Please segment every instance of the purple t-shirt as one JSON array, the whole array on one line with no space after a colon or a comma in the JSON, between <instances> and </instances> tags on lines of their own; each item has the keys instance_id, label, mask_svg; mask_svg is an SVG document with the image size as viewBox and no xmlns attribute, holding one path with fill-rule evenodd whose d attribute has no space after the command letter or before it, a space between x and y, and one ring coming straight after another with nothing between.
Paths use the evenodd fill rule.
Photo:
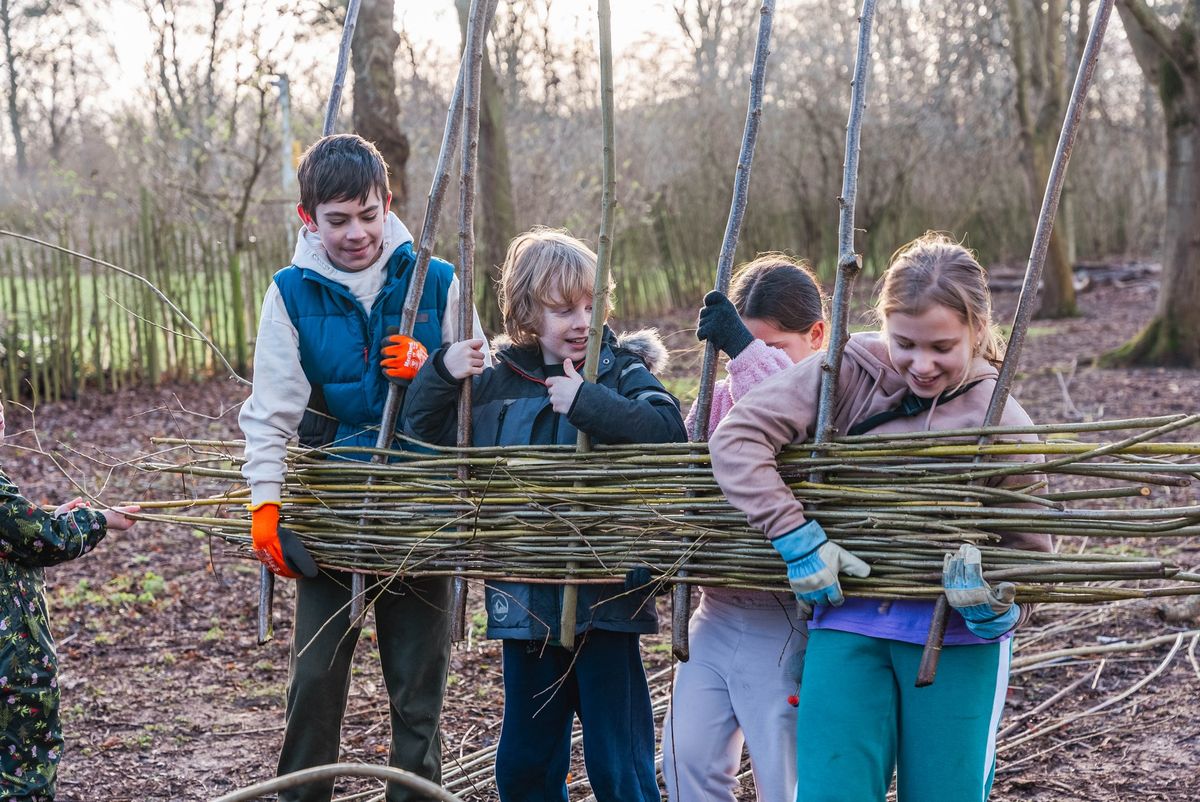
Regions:
<instances>
[{"instance_id":1,"label":"purple t-shirt","mask_svg":"<svg viewBox=\"0 0 1200 802\"><path fill-rule=\"evenodd\" d=\"M886 600L863 598L849 598L841 607L817 606L808 628L838 630L874 637L923 645L926 641L934 607L934 601L918 600ZM971 645L1000 642L1012 636L1010 632L994 640L985 640L971 633L960 614L951 608L947 623L944 644L949 645Z\"/></svg>"}]
</instances>

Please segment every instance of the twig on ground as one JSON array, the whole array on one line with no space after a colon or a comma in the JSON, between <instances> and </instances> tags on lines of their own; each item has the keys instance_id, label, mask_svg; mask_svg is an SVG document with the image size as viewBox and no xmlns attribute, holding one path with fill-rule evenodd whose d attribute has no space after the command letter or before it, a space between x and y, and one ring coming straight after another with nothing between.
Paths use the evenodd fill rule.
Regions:
<instances>
[{"instance_id":1,"label":"twig on ground","mask_svg":"<svg viewBox=\"0 0 1200 802\"><path fill-rule=\"evenodd\" d=\"M1066 716L1053 723L1040 727L1033 733L1015 739L998 748L998 752L1006 751L1034 739L1039 738L1058 730L1074 722L1105 710L1140 690L1161 674L1169 665L1174 658L1180 647L1187 633L1180 633L1174 636L1175 642L1169 653L1157 667L1147 675L1120 693L1082 712Z\"/></svg>"}]
</instances>

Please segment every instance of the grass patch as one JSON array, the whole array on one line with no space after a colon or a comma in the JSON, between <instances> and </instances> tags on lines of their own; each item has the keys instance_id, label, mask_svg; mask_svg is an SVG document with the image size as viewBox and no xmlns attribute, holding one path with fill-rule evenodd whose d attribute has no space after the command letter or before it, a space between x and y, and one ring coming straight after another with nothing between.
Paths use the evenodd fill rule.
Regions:
<instances>
[{"instance_id":1,"label":"grass patch","mask_svg":"<svg viewBox=\"0 0 1200 802\"><path fill-rule=\"evenodd\" d=\"M659 377L666 390L679 399L682 409L685 413L698 394L699 382L699 375L694 376L672 377Z\"/></svg>"},{"instance_id":2,"label":"grass patch","mask_svg":"<svg viewBox=\"0 0 1200 802\"><path fill-rule=\"evenodd\" d=\"M1056 330L1051 326L1029 326L1026 331L1026 339L1034 339L1054 334ZM1011 339L1012 328L1011 324L1004 324L999 327L1001 333L1005 340Z\"/></svg>"},{"instance_id":3,"label":"grass patch","mask_svg":"<svg viewBox=\"0 0 1200 802\"><path fill-rule=\"evenodd\" d=\"M166 586L164 578L152 571L147 571L140 575L132 574L118 575L97 586L87 579L80 579L74 586L58 590L53 596L53 605L66 609L73 609L84 605L101 609L111 609L115 607L153 604L165 594Z\"/></svg>"}]
</instances>

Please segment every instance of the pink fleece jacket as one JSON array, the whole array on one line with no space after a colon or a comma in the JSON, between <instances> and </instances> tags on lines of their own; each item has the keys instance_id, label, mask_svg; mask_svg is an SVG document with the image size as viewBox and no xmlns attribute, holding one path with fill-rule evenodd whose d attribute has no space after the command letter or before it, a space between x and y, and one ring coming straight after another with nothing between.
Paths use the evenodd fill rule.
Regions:
<instances>
[{"instance_id":1,"label":"pink fleece jacket","mask_svg":"<svg viewBox=\"0 0 1200 802\"><path fill-rule=\"evenodd\" d=\"M793 366L791 360L783 350L769 346L762 339L756 339L727 364L728 378L715 383L707 435L711 435L721 421L739 399L762 381ZM762 607L777 609L782 602L788 610L794 604L792 594L717 588L702 588L702 593L726 603L740 607ZM687 432L692 435L698 407L694 401L685 420Z\"/></svg>"},{"instance_id":2,"label":"pink fleece jacket","mask_svg":"<svg viewBox=\"0 0 1200 802\"><path fill-rule=\"evenodd\" d=\"M715 384L707 434L711 434L737 401L751 389L767 378L785 370L793 364L784 351L767 345L763 340L756 339L735 358L729 361L727 366L728 378L719 381ZM686 417L686 425L689 436L693 432L697 407L695 401Z\"/></svg>"}]
</instances>

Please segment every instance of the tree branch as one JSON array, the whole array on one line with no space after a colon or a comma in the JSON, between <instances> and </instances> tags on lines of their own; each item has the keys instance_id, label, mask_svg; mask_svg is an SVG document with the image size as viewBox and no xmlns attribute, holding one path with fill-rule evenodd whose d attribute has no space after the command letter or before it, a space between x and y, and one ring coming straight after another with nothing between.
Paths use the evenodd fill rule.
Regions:
<instances>
[{"instance_id":1,"label":"tree branch","mask_svg":"<svg viewBox=\"0 0 1200 802\"><path fill-rule=\"evenodd\" d=\"M1127 36L1138 62L1146 76L1156 82L1162 68L1157 63L1159 56L1165 56L1178 69L1182 70L1184 59L1180 58L1180 45L1178 32L1169 28L1144 0L1118 0L1118 11L1125 26Z\"/></svg>"}]
</instances>

